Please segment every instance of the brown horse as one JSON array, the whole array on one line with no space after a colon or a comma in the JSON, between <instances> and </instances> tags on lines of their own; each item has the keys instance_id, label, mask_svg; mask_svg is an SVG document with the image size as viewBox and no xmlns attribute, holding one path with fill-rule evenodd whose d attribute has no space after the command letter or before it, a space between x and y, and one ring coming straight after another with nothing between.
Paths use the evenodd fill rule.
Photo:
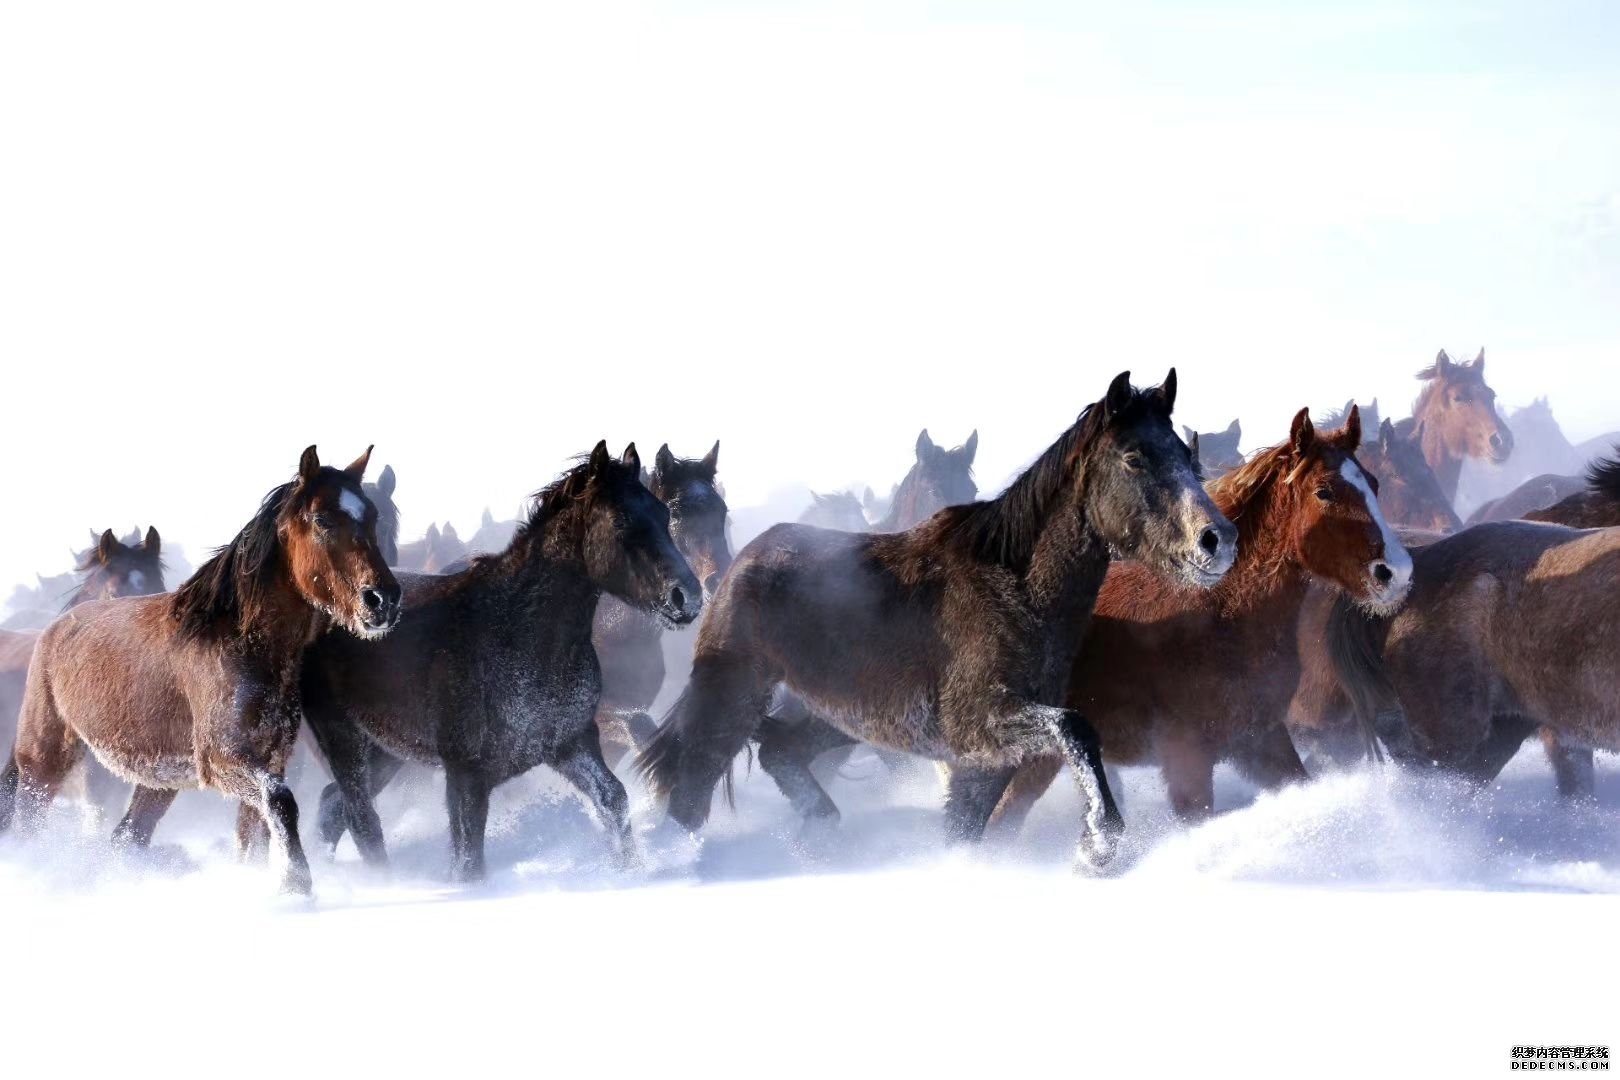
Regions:
<instances>
[{"instance_id":1,"label":"brown horse","mask_svg":"<svg viewBox=\"0 0 1620 1080\"><path fill-rule=\"evenodd\" d=\"M362 485L364 493L378 512L376 530L379 548L388 566L397 565L399 558L398 538L400 529L400 511L393 497L397 483L397 477L391 465L385 465L375 483L367 481Z\"/></svg>"},{"instance_id":2,"label":"brown horse","mask_svg":"<svg viewBox=\"0 0 1620 1080\"><path fill-rule=\"evenodd\" d=\"M977 839L1014 770L1029 757L1061 752L1073 766L1087 815L1081 852L1096 864L1109 859L1122 823L1104 775L1094 728L1077 712L1057 704L1112 554L1149 561L1197 586L1213 586L1232 564L1236 531L1198 485L1195 462L1169 422L1177 388L1174 369L1160 389L1136 391L1125 373L997 500L947 508L911 530L895 534L849 534L800 525L776 525L747 546L722 584L699 635L690 683L637 763L678 824L695 830L707 819L714 791L737 755L758 732L760 763L807 821L834 821L839 813L808 768L831 732L836 745L860 739L954 765L947 801L947 828L957 839ZM822 722L762 726L772 690L779 682L799 696Z\"/></svg>"},{"instance_id":3,"label":"brown horse","mask_svg":"<svg viewBox=\"0 0 1620 1080\"><path fill-rule=\"evenodd\" d=\"M962 446L948 450L934 444L927 430L922 429L915 446L915 463L892 493L886 513L871 527L878 532L899 532L933 515L945 507L973 502L977 495L977 487L972 474L978 441L976 428Z\"/></svg>"},{"instance_id":4,"label":"brown horse","mask_svg":"<svg viewBox=\"0 0 1620 1080\"><path fill-rule=\"evenodd\" d=\"M1097 726L1105 759L1115 764L1160 763L1176 814L1187 821L1213 813L1213 769L1219 760L1230 760L1251 780L1269 788L1309 779L1282 724L1300 665L1293 645L1300 605L1312 580L1325 583L1360 605L1382 612L1399 606L1410 584L1413 561L1380 513L1373 479L1360 468L1354 451L1362 443L1358 411L1352 406L1343 429L1319 436L1304 408L1294 417L1289 440L1207 485L1215 506L1238 526L1237 560L1221 582L1207 591L1189 590L1179 581L1141 562L1112 565L1096 604L1093 622L1070 679L1069 704ZM997 810L1006 827L1014 829L1061 769L1062 758L1048 756L1025 763Z\"/></svg>"},{"instance_id":5,"label":"brown horse","mask_svg":"<svg viewBox=\"0 0 1620 1080\"><path fill-rule=\"evenodd\" d=\"M1620 608L1612 601L1620 587L1620 529L1575 530L1549 524L1510 522L1478 525L1415 552L1416 584L1404 609L1396 616L1371 618L1336 608L1328 631L1329 647L1338 675L1364 723L1374 724L1396 759L1454 770L1482 784L1492 779L1539 725L1553 729L1566 745L1620 750L1620 695L1615 694L1614 673L1620 669Z\"/></svg>"},{"instance_id":6,"label":"brown horse","mask_svg":"<svg viewBox=\"0 0 1620 1080\"><path fill-rule=\"evenodd\" d=\"M799 523L851 532L863 532L871 529L861 501L850 491L839 491L825 494L811 491L812 503L797 519Z\"/></svg>"},{"instance_id":7,"label":"brown horse","mask_svg":"<svg viewBox=\"0 0 1620 1080\"><path fill-rule=\"evenodd\" d=\"M1570 495L1549 507L1526 514L1525 520L1550 522L1576 528L1620 527L1620 452L1612 456L1594 461L1587 467L1585 489Z\"/></svg>"},{"instance_id":8,"label":"brown horse","mask_svg":"<svg viewBox=\"0 0 1620 1080\"><path fill-rule=\"evenodd\" d=\"M163 593L166 588L160 536L155 528L150 528L142 540L131 543L119 541L109 529L101 534L93 547L82 556L77 569L82 578L63 606L64 611L89 601ZM10 745L14 737L25 686L27 671L39 633L34 631L0 631L0 745Z\"/></svg>"},{"instance_id":9,"label":"brown horse","mask_svg":"<svg viewBox=\"0 0 1620 1080\"><path fill-rule=\"evenodd\" d=\"M0 780L0 830L8 826L19 802L27 822L35 822L87 745L104 765L137 785L128 813L115 831L116 841L144 846L180 788L209 787L254 806L271 830L285 890L308 893L309 871L298 837L296 804L284 776L301 719L298 682L304 648L335 624L368 641L385 636L398 620L400 590L376 546L376 512L360 486L370 449L345 470L321 466L313 445L304 451L296 479L271 491L250 523L172 595L88 602L61 616L43 632L34 655L13 755Z\"/></svg>"},{"instance_id":10,"label":"brown horse","mask_svg":"<svg viewBox=\"0 0 1620 1080\"><path fill-rule=\"evenodd\" d=\"M602 687L597 719L615 761L628 749L638 749L657 729L648 713L664 683L665 665L662 643L664 624L654 615L608 594L598 603L592 638L602 670ZM702 459L677 459L665 443L656 454L653 471L644 480L651 491L668 509L669 529L677 548L700 580L705 596L711 596L733 561L727 535L728 510L717 483L719 441Z\"/></svg>"},{"instance_id":11,"label":"brown horse","mask_svg":"<svg viewBox=\"0 0 1620 1080\"><path fill-rule=\"evenodd\" d=\"M1499 464L1507 460L1514 447L1514 435L1495 407L1496 393L1484 380L1484 350L1470 363L1456 363L1441 349L1434 364L1416 374L1425 384L1413 407L1413 415L1396 425L1402 436L1416 436L1448 502L1455 503L1462 463L1467 458L1486 459Z\"/></svg>"},{"instance_id":12,"label":"brown horse","mask_svg":"<svg viewBox=\"0 0 1620 1080\"><path fill-rule=\"evenodd\" d=\"M1392 422L1385 419L1378 428L1376 438L1365 438L1356 455L1364 470L1379 480L1378 501L1387 520L1394 526L1443 534L1463 527L1450 499L1446 497L1433 470L1424 456L1422 446L1422 425L1405 436L1400 434Z\"/></svg>"},{"instance_id":13,"label":"brown horse","mask_svg":"<svg viewBox=\"0 0 1620 1080\"><path fill-rule=\"evenodd\" d=\"M401 631L370 647L330 634L309 651L304 674L304 704L309 726L333 772L345 821L322 820L323 839L335 844L346 823L368 865L386 863L386 848L371 797L388 778L371 774L368 747L376 743L398 757L441 766L445 770L454 878L472 881L484 873L484 838L490 792L500 784L543 763L557 770L587 798L625 860L634 858L626 792L603 760L595 717L603 681L590 634L599 599L605 591L676 626L694 621L701 609L701 587L671 538L668 509L643 485L640 463L633 444L617 462L600 442L586 459L538 494L530 514L504 553L476 558L466 569L444 576L404 575L406 618Z\"/></svg>"}]
</instances>

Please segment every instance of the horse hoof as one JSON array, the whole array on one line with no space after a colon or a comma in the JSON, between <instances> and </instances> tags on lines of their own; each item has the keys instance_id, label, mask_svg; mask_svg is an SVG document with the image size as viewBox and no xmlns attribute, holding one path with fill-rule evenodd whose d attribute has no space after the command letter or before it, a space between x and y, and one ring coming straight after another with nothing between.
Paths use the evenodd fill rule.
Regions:
<instances>
[{"instance_id":1,"label":"horse hoof","mask_svg":"<svg viewBox=\"0 0 1620 1080\"><path fill-rule=\"evenodd\" d=\"M1106 827L1101 832L1082 840L1076 855L1075 868L1078 872L1095 874L1103 872L1113 860L1120 846L1118 832L1111 833Z\"/></svg>"}]
</instances>

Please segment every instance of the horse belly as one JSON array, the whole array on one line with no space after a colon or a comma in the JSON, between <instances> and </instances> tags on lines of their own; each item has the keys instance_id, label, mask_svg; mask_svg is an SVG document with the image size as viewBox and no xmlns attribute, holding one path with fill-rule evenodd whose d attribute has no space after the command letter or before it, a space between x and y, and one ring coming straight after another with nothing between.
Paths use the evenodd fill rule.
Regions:
<instances>
[{"instance_id":1,"label":"horse belly","mask_svg":"<svg viewBox=\"0 0 1620 1080\"><path fill-rule=\"evenodd\" d=\"M808 694L794 687L814 716L831 724L857 740L936 760L950 762L957 758L945 739L933 704L925 699L915 699L909 702L860 704Z\"/></svg>"}]
</instances>

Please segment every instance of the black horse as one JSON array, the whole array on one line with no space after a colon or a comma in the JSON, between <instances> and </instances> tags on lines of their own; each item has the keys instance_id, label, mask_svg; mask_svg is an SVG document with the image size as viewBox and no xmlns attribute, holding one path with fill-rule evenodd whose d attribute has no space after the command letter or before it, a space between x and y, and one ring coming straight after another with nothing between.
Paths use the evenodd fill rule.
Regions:
<instances>
[{"instance_id":1,"label":"black horse","mask_svg":"<svg viewBox=\"0 0 1620 1080\"><path fill-rule=\"evenodd\" d=\"M1104 775L1096 731L1079 713L1064 706L1068 678L1112 553L1143 560L1205 588L1219 581L1234 560L1236 530L1203 491L1194 461L1169 422L1177 388L1173 369L1161 388L1137 392L1125 372L999 499L944 509L914 529L894 534L852 534L800 525L776 525L743 549L716 595L699 634L691 682L637 763L677 823L694 830L707 819L715 788L751 737L760 736L760 764L806 819L834 819L838 812L808 768L817 753L857 738L953 765L946 809L949 831L961 839L977 839L1018 765L1034 756L1059 753L1071 764L1087 811L1082 853L1097 864L1110 858L1121 821ZM792 726L765 723L771 692L779 682L801 697L818 719Z\"/></svg>"},{"instance_id":2,"label":"black horse","mask_svg":"<svg viewBox=\"0 0 1620 1080\"><path fill-rule=\"evenodd\" d=\"M670 537L668 510L644 486L633 445L616 461L601 442L585 460L541 492L505 552L477 558L465 570L442 577L401 573L409 618L369 656L330 634L311 648L305 662L303 695L307 722L332 770L339 795L323 799L322 837L332 844L342 834L340 809L367 864L386 863L386 852L372 797L393 773L371 777L367 750L374 741L395 757L441 765L445 770L455 879L472 880L483 876L485 821L492 788L543 763L557 770L584 795L612 834L622 860L634 858L626 793L603 760L595 717L602 681L590 633L599 598L606 591L677 626L692 622L702 609L701 586Z\"/></svg>"}]
</instances>

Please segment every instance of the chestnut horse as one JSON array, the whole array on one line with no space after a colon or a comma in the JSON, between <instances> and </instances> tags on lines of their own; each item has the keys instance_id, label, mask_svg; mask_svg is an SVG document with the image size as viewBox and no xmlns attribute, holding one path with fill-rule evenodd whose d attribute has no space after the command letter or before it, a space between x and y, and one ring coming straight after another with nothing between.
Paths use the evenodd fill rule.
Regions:
<instances>
[{"instance_id":1,"label":"chestnut horse","mask_svg":"<svg viewBox=\"0 0 1620 1080\"><path fill-rule=\"evenodd\" d=\"M922 429L915 446L915 463L892 493L886 512L871 528L878 532L899 532L947 507L972 502L978 494L972 472L978 441L976 428L962 446L948 450L934 444L927 430Z\"/></svg>"},{"instance_id":2,"label":"chestnut horse","mask_svg":"<svg viewBox=\"0 0 1620 1080\"><path fill-rule=\"evenodd\" d=\"M323 799L322 837L334 845L346 824L367 864L386 864L386 847L372 798L389 777L371 774L368 747L375 742L397 758L439 765L445 770L454 878L471 881L483 876L485 827L491 789L543 763L557 770L585 796L611 835L621 860L634 858L626 792L603 760L595 717L603 680L590 634L599 599L605 591L676 626L692 622L701 610L701 586L669 534L669 510L644 487L633 443L618 462L600 442L585 460L539 493L527 518L504 553L478 557L467 568L445 576L403 574L406 613L402 629L377 645L362 647L336 634L318 641L306 656L303 699L308 724L335 777L338 795Z\"/></svg>"},{"instance_id":3,"label":"chestnut horse","mask_svg":"<svg viewBox=\"0 0 1620 1080\"><path fill-rule=\"evenodd\" d=\"M1455 503L1462 463L1465 458L1486 459L1498 464L1507 460L1514 447L1513 433L1495 408L1496 393L1484 380L1484 354L1482 349L1473 362L1456 363L1441 349L1434 364L1417 373L1425 384L1413 407L1413 414L1396 425L1402 436L1416 436L1448 502Z\"/></svg>"},{"instance_id":4,"label":"chestnut horse","mask_svg":"<svg viewBox=\"0 0 1620 1080\"><path fill-rule=\"evenodd\" d=\"M323 467L312 445L303 453L296 479L271 491L251 522L172 595L87 602L62 615L42 633L32 664L12 757L0 779L0 831L7 827L20 803L26 822L35 822L87 745L104 765L137 785L130 807L114 834L116 841L144 846L179 789L202 786L252 805L264 819L274 840L283 890L308 893L311 882L297 832L297 807L284 775L299 727L298 679L304 648L336 623L364 640L383 637L397 623L400 591L376 547L376 511L360 486L370 449L345 470Z\"/></svg>"},{"instance_id":5,"label":"chestnut horse","mask_svg":"<svg viewBox=\"0 0 1620 1080\"><path fill-rule=\"evenodd\" d=\"M819 752L858 739L955 765L947 799L947 827L954 838L976 840L1014 770L1031 756L1061 752L1072 764L1086 810L1081 852L1092 863L1107 862L1122 824L1102 768L1095 730L1079 712L1061 706L1065 681L1112 553L1153 563L1197 586L1213 586L1232 564L1236 532L1198 484L1194 461L1170 422L1177 384L1173 368L1162 387L1138 392L1124 372L1032 466L995 500L946 508L915 528L896 534L851 534L793 524L776 525L746 546L722 584L699 634L690 683L637 764L679 825L696 830L707 818L715 788L757 731L760 763L807 821L836 819L838 812L808 767ZM821 721L762 726L773 689L779 682L798 695Z\"/></svg>"},{"instance_id":6,"label":"chestnut horse","mask_svg":"<svg viewBox=\"0 0 1620 1080\"><path fill-rule=\"evenodd\" d=\"M1415 551L1416 583L1401 613L1372 619L1336 607L1328 630L1329 648L1341 681L1363 722L1374 724L1397 760L1439 765L1482 783L1492 780L1538 725L1553 729L1565 745L1620 751L1620 698L1613 683L1620 666L1620 608L1612 601L1620 587L1620 529L1575 530L1550 524L1509 522L1479 525Z\"/></svg>"},{"instance_id":7,"label":"chestnut horse","mask_svg":"<svg viewBox=\"0 0 1620 1080\"><path fill-rule=\"evenodd\" d=\"M1303 408L1294 416L1288 442L1259 453L1243 466L1207 485L1213 502L1238 528L1237 560L1217 586L1196 592L1163 571L1137 562L1112 565L1098 598L1093 621L1070 678L1068 706L1085 714L1098 729L1104 758L1114 764L1159 763L1177 816L1190 821L1213 813L1213 770L1218 760L1231 760L1250 780L1269 788L1309 779L1282 724L1300 666L1293 642L1300 605L1312 580L1322 582L1372 611L1398 608L1411 582L1412 560L1379 511L1375 480L1361 469L1354 452L1361 443L1359 413L1352 405L1343 428L1320 436ZM1024 764L997 810L1006 827L1014 829L1060 770L1063 759L1051 754Z\"/></svg>"}]
</instances>

